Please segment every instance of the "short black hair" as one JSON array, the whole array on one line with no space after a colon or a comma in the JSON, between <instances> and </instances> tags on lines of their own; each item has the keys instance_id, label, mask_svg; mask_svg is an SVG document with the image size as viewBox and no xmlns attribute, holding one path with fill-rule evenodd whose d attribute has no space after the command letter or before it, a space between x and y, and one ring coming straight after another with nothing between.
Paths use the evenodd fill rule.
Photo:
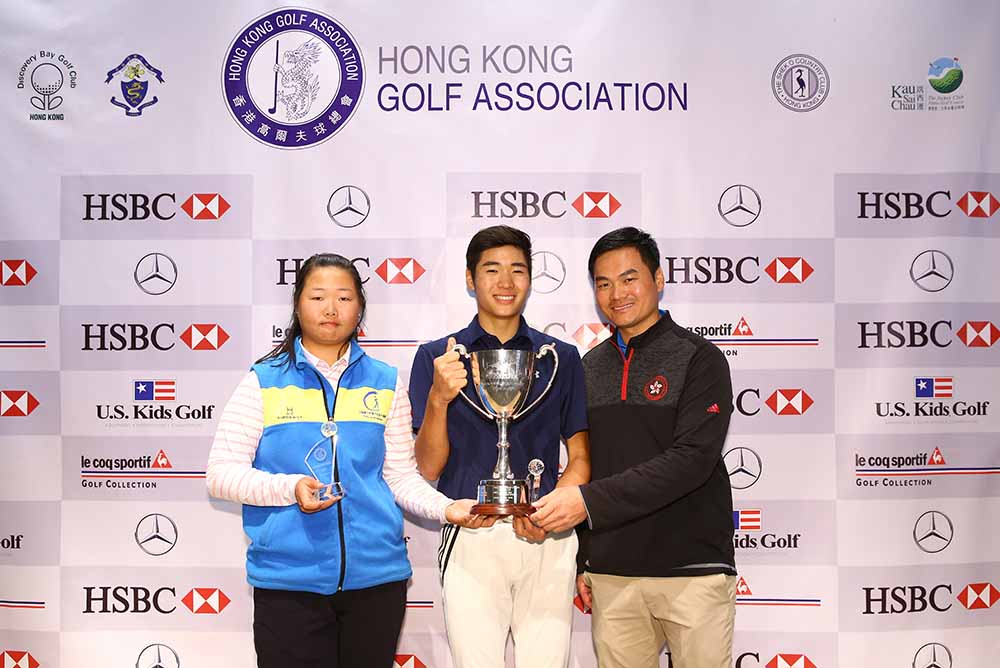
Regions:
<instances>
[{"instance_id":1,"label":"short black hair","mask_svg":"<svg viewBox=\"0 0 1000 668\"><path fill-rule=\"evenodd\" d=\"M474 276L476 267L484 251L491 249L504 246L513 246L520 249L524 254L530 276L532 263L531 240L528 234L518 229L505 225L498 225L481 229L471 238L466 251L466 267Z\"/></svg>"},{"instance_id":2,"label":"short black hair","mask_svg":"<svg viewBox=\"0 0 1000 668\"><path fill-rule=\"evenodd\" d=\"M634 227L623 227L607 233L596 242L590 254L588 262L588 269L590 277L593 281L595 264L598 257L605 253L626 247L633 247L639 252L643 262L654 276L657 270L661 267L659 250L656 241L647 233Z\"/></svg>"}]
</instances>

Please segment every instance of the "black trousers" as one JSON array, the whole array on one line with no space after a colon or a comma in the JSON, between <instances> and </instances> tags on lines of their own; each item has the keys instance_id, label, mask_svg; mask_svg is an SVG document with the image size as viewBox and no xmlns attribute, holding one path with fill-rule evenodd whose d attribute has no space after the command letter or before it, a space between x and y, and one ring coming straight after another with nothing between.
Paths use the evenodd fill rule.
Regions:
<instances>
[{"instance_id":1,"label":"black trousers","mask_svg":"<svg viewBox=\"0 0 1000 668\"><path fill-rule=\"evenodd\" d=\"M255 588L253 629L258 668L284 668L297 665L321 668L392 668L397 644L405 611L406 580L359 590L343 591L332 595Z\"/></svg>"}]
</instances>

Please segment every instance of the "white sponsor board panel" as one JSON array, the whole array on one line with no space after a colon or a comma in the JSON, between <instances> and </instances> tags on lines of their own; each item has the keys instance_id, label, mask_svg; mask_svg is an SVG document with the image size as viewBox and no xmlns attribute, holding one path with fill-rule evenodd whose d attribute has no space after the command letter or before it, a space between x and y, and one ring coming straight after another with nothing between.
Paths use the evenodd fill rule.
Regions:
<instances>
[{"instance_id":1,"label":"white sponsor board panel","mask_svg":"<svg viewBox=\"0 0 1000 668\"><path fill-rule=\"evenodd\" d=\"M984 530L982 518L994 516L1000 509L1000 498L939 498L932 499L882 500L875 504L864 501L841 501L838 505L838 562L844 566L861 566L919 565L931 569L944 564L963 564L981 561L1000 562L1000 539L994 531Z\"/></svg>"},{"instance_id":2,"label":"white sponsor board panel","mask_svg":"<svg viewBox=\"0 0 1000 668\"><path fill-rule=\"evenodd\" d=\"M60 339L58 335L59 310L57 306L0 306L0 368L7 370L58 370L60 357Z\"/></svg>"},{"instance_id":3,"label":"white sponsor board panel","mask_svg":"<svg viewBox=\"0 0 1000 668\"><path fill-rule=\"evenodd\" d=\"M196 244L186 239L170 239L148 240L117 240L115 253L106 255L107 241L62 241L61 270L66 279L61 284L60 303L67 305L115 304L134 305L250 304L251 283L243 278L250 275L251 244L249 240L199 240ZM94 258L104 256L103 262L94 263Z\"/></svg>"},{"instance_id":4,"label":"white sponsor board panel","mask_svg":"<svg viewBox=\"0 0 1000 668\"><path fill-rule=\"evenodd\" d=\"M62 544L67 547L61 562L67 566L104 566L193 568L198 567L223 567L240 568L244 566L247 540L243 532L239 505L213 499L210 509L200 502L143 502L127 504L109 504L104 501L67 501L62 504ZM95 517L101 517L99 524L94 522Z\"/></svg>"},{"instance_id":5,"label":"white sponsor board panel","mask_svg":"<svg viewBox=\"0 0 1000 668\"><path fill-rule=\"evenodd\" d=\"M857 239L837 239L836 244L837 271L836 296L838 302L866 303L895 302L991 302L995 300L995 287L1000 281L1000 268L994 260L1000 250L1000 243L995 239L933 238L917 237L887 240ZM878 268L877 289L873 289L871 273L863 268Z\"/></svg>"},{"instance_id":6,"label":"white sponsor board panel","mask_svg":"<svg viewBox=\"0 0 1000 668\"><path fill-rule=\"evenodd\" d=\"M723 455L735 503L745 503L757 500L831 500L837 498L836 477L836 463L832 435L815 434L771 435L729 434L724 447Z\"/></svg>"},{"instance_id":7,"label":"white sponsor board panel","mask_svg":"<svg viewBox=\"0 0 1000 668\"><path fill-rule=\"evenodd\" d=\"M61 439L56 436L2 436L0 440L0 470L4 471L4 483L0 488L0 499L7 501L57 501L62 498L61 453Z\"/></svg>"},{"instance_id":8,"label":"white sponsor board panel","mask_svg":"<svg viewBox=\"0 0 1000 668\"><path fill-rule=\"evenodd\" d=\"M866 369L837 369L836 374L837 412L837 432L852 434L898 434L995 432L1000 430L1000 421L997 416L1000 409L1000 388L996 381L997 372L989 368L927 366L893 369L881 369L876 373Z\"/></svg>"},{"instance_id":9,"label":"white sponsor board panel","mask_svg":"<svg viewBox=\"0 0 1000 668\"><path fill-rule=\"evenodd\" d=\"M62 372L64 424L64 433L68 435L91 436L117 435L134 437L159 436L210 437L214 435L217 422L233 391L245 373L241 371L190 371L140 369L131 371L84 371Z\"/></svg>"},{"instance_id":10,"label":"white sponsor board panel","mask_svg":"<svg viewBox=\"0 0 1000 668\"><path fill-rule=\"evenodd\" d=\"M853 632L841 632L840 637L840 657L843 665L862 665L873 656L881 656L886 665L911 666L919 668L946 667L988 668L994 664L996 655L1000 650L1000 640L992 627L925 630L906 630L875 633Z\"/></svg>"},{"instance_id":11,"label":"white sponsor board panel","mask_svg":"<svg viewBox=\"0 0 1000 668\"><path fill-rule=\"evenodd\" d=\"M60 631L60 612L62 605L60 591L61 571L59 567L33 566L0 566L0 581L2 589L0 596L0 628L11 630L38 631Z\"/></svg>"},{"instance_id":12,"label":"white sponsor board panel","mask_svg":"<svg viewBox=\"0 0 1000 668\"><path fill-rule=\"evenodd\" d=\"M209 665L254 666L256 661L248 619L247 630L242 632L196 632L176 630L140 631L105 631L97 630L64 632L61 636L62 667L86 668L97 663L102 665L145 666L167 666Z\"/></svg>"}]
</instances>

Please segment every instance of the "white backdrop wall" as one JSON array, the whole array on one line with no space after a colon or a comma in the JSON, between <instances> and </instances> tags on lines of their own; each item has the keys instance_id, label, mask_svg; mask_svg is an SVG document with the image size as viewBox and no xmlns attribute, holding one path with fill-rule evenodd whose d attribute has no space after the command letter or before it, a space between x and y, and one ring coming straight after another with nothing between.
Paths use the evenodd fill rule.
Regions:
<instances>
[{"instance_id":1,"label":"white backdrop wall","mask_svg":"<svg viewBox=\"0 0 1000 668\"><path fill-rule=\"evenodd\" d=\"M362 343L374 354L407 374L416 344L463 326L475 311L463 281L465 244L477 228L503 221L529 231L538 252L528 322L586 350L607 335L592 302L585 261L596 237L630 223L658 237L667 279L662 305L727 351L738 405L725 451L738 515L735 540L740 574L734 667L994 666L999 652L1000 584L998 402L1000 353L998 105L1000 7L988 2L915 3L321 2L287 9L263 2L196 3L3 2L0 59L8 74L0 210L0 666L251 666L253 658L239 507L206 498L203 470L218 414L247 365L283 337L295 263L319 250L356 258L371 304ZM436 572L434 527L410 521L406 531L414 572L397 665L449 667ZM587 615L574 616L573 666L594 666Z\"/></svg>"}]
</instances>

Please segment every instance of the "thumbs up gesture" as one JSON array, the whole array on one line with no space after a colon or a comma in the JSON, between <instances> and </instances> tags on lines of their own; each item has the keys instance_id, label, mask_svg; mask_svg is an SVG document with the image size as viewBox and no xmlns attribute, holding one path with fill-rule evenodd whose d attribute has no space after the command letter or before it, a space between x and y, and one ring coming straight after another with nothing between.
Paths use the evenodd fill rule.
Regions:
<instances>
[{"instance_id":1,"label":"thumbs up gesture","mask_svg":"<svg viewBox=\"0 0 1000 668\"><path fill-rule=\"evenodd\" d=\"M452 350L456 342L454 337L449 337L444 354L434 359L433 365L434 369L434 375L428 399L443 405L451 402L468 383L468 373L464 364L460 358L459 353Z\"/></svg>"}]
</instances>

